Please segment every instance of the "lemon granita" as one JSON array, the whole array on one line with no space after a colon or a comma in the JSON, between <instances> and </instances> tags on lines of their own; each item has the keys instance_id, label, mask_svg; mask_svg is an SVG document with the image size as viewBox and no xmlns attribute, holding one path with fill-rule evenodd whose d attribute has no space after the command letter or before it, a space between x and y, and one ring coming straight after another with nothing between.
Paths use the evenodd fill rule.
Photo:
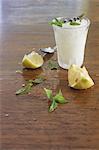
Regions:
<instances>
[{"instance_id":1,"label":"lemon granita","mask_svg":"<svg viewBox=\"0 0 99 150\"><path fill-rule=\"evenodd\" d=\"M56 44L57 50L58 62L60 66L61 67L65 69L69 69L69 67L73 64L77 64L75 65L81 66L83 64L84 56L84 52L86 41L88 30L90 24L90 20L82 15L82 16L71 18L66 18L62 17L53 19L51 23L53 26L55 37Z\"/></svg>"}]
</instances>

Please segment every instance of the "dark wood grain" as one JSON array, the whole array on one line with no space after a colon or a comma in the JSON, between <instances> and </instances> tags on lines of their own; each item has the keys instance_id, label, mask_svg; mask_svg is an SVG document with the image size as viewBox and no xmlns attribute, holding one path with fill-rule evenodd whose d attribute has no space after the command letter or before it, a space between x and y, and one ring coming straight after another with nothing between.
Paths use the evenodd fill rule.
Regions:
<instances>
[{"instance_id":1,"label":"dark wood grain","mask_svg":"<svg viewBox=\"0 0 99 150\"><path fill-rule=\"evenodd\" d=\"M0 150L99 150L99 0L54 0L0 0ZM56 59L56 55L50 55L46 56L44 65L42 68L34 70L24 70L20 63L25 53L30 52L34 48L36 50L42 47L53 46L55 45L52 28L48 24L49 20L56 16L73 16L81 14L82 12L86 12L86 14L91 20L91 25L88 37L86 48L85 59L84 64L86 66L95 82L95 86L87 90L77 91L79 90L74 90L68 87L67 76L67 71L60 68L59 67L58 71L54 70L50 70L46 67L49 59ZM43 87L52 89L54 93L60 89L62 89L63 95L71 101L68 104L59 106L59 107L55 112L51 113L47 112L48 106L47 99L44 93ZM45 75L48 79L43 83L34 87L30 95L15 96L15 91L28 79L33 79L39 75ZM22 71L22 74L16 73L18 69Z\"/></svg>"}]
</instances>

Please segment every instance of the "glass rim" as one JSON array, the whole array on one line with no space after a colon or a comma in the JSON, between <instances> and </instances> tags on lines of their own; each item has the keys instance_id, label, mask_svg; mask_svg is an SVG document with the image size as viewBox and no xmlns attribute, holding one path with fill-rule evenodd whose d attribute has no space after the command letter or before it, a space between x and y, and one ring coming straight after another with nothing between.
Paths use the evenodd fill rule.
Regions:
<instances>
[{"instance_id":1,"label":"glass rim","mask_svg":"<svg viewBox=\"0 0 99 150\"><path fill-rule=\"evenodd\" d=\"M80 28L89 27L90 23L90 20L86 17L83 18L87 21L87 23L81 26L77 26L73 27L75 26L65 27L63 28L59 26L53 25L52 24L53 28L57 28L61 30L70 29L76 29ZM62 18L64 17L59 17Z\"/></svg>"}]
</instances>

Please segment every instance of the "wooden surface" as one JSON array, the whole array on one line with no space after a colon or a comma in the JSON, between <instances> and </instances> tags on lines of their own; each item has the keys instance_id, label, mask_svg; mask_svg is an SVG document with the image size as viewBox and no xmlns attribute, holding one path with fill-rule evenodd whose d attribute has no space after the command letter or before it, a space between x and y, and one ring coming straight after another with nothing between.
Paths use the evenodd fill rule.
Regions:
<instances>
[{"instance_id":1,"label":"wooden surface","mask_svg":"<svg viewBox=\"0 0 99 150\"><path fill-rule=\"evenodd\" d=\"M0 150L99 150L99 0L0 0ZM36 50L42 47L54 46L55 44L52 28L48 24L49 20L57 16L75 16L81 14L82 12L86 12L86 14L91 20L91 25L88 37L86 48L85 59L84 63L95 82L95 86L87 90L74 90L68 87L67 76L67 71L60 68L59 67L58 71L54 70L52 71L47 68L47 64L49 59L56 59L56 56L47 56L43 67L34 71L30 70L24 70L20 63L24 54L31 51L34 47ZM47 99L44 93L43 89L44 87L52 89L54 93L59 89L62 89L63 95L71 101L68 104L60 106L56 111L52 113L47 113L48 106ZM16 96L15 91L24 83L26 79L34 79L39 75L47 75L47 80L43 83L34 87L30 95ZM15 73L19 68L23 73L21 74Z\"/></svg>"}]
</instances>

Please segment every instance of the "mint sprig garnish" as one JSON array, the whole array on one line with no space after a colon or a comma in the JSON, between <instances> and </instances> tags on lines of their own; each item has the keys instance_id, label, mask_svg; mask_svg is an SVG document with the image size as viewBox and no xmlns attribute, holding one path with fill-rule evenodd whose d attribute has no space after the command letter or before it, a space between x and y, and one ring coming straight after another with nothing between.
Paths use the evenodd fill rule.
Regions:
<instances>
[{"instance_id":1,"label":"mint sprig garnish","mask_svg":"<svg viewBox=\"0 0 99 150\"><path fill-rule=\"evenodd\" d=\"M45 79L46 78L40 76L35 79L33 80L28 80L24 87L21 87L20 89L16 91L16 95L18 95L27 94L31 92L33 86L34 86L43 82Z\"/></svg>"},{"instance_id":2,"label":"mint sprig garnish","mask_svg":"<svg viewBox=\"0 0 99 150\"><path fill-rule=\"evenodd\" d=\"M81 24L75 21L71 21L73 22L70 22L70 25L76 26L74 25L79 25Z\"/></svg>"},{"instance_id":3,"label":"mint sprig garnish","mask_svg":"<svg viewBox=\"0 0 99 150\"><path fill-rule=\"evenodd\" d=\"M63 24L67 23L71 23L69 24L75 26L76 25L80 25L81 20L82 20L85 15L84 13L80 15L80 16L72 18L57 18L53 19L51 23L49 24L54 25L61 27L63 27ZM79 22L76 21L79 20Z\"/></svg>"},{"instance_id":4,"label":"mint sprig garnish","mask_svg":"<svg viewBox=\"0 0 99 150\"><path fill-rule=\"evenodd\" d=\"M49 23L52 25L55 25L61 27L62 27L64 22L62 21L64 20L60 20L56 18L52 20L53 21Z\"/></svg>"},{"instance_id":5,"label":"mint sprig garnish","mask_svg":"<svg viewBox=\"0 0 99 150\"><path fill-rule=\"evenodd\" d=\"M79 16L78 17L81 21L85 15L85 13L83 13Z\"/></svg>"},{"instance_id":6,"label":"mint sprig garnish","mask_svg":"<svg viewBox=\"0 0 99 150\"><path fill-rule=\"evenodd\" d=\"M68 103L68 100L64 98L63 94L62 93L60 89L59 92L54 96L53 97L52 90L44 88L46 94L50 102L50 104L48 108L48 111L51 112L55 110L58 106L58 104L63 104Z\"/></svg>"}]
</instances>

